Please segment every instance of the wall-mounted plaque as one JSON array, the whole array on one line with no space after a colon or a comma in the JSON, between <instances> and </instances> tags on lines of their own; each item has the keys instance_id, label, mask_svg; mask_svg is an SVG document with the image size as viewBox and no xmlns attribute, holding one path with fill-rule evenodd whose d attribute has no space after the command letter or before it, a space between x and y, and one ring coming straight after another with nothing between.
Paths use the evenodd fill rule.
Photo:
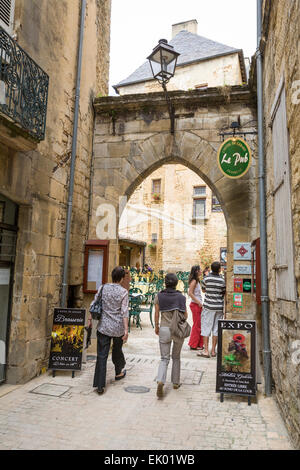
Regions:
<instances>
[{"instance_id":1,"label":"wall-mounted plaque","mask_svg":"<svg viewBox=\"0 0 300 470\"><path fill-rule=\"evenodd\" d=\"M239 243L241 242L237 243L234 243L234 260L244 260L251 261L251 243L245 242Z\"/></svg>"},{"instance_id":2,"label":"wall-mounted plaque","mask_svg":"<svg viewBox=\"0 0 300 470\"><path fill-rule=\"evenodd\" d=\"M237 275L251 275L252 271L252 269L251 265L234 265L234 274Z\"/></svg>"}]
</instances>

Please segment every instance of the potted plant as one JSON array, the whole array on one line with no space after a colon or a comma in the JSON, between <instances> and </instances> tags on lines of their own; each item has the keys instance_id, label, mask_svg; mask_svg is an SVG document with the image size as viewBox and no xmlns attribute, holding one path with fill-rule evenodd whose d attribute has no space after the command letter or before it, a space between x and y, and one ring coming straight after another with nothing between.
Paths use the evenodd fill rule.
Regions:
<instances>
[{"instance_id":1,"label":"potted plant","mask_svg":"<svg viewBox=\"0 0 300 470\"><path fill-rule=\"evenodd\" d=\"M156 201L161 201L161 195L158 193L153 193L152 196L153 200Z\"/></svg>"},{"instance_id":2,"label":"potted plant","mask_svg":"<svg viewBox=\"0 0 300 470\"><path fill-rule=\"evenodd\" d=\"M156 249L156 245L157 247L156 243L153 242L148 245L149 249Z\"/></svg>"}]
</instances>

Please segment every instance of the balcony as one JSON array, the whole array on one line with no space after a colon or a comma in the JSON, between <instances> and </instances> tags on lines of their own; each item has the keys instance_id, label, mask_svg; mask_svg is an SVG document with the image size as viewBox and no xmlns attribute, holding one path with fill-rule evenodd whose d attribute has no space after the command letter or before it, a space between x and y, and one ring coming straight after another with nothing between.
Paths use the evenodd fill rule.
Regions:
<instances>
[{"instance_id":1,"label":"balcony","mask_svg":"<svg viewBox=\"0 0 300 470\"><path fill-rule=\"evenodd\" d=\"M8 34L1 26L0 28L0 121L1 127L0 132L6 141L15 139L16 145L11 146L17 149L25 150L20 143L20 139L24 142L27 138L36 143L44 140L45 134L49 77Z\"/></svg>"}]
</instances>

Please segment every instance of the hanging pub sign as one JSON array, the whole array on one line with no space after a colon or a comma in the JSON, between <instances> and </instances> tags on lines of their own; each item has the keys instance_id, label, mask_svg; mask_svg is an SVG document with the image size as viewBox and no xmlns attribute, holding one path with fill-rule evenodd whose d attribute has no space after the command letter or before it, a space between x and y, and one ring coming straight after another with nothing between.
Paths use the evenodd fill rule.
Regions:
<instances>
[{"instance_id":1,"label":"hanging pub sign","mask_svg":"<svg viewBox=\"0 0 300 470\"><path fill-rule=\"evenodd\" d=\"M244 140L240 138L233 137L226 140L221 146L218 152L218 164L221 171L226 177L235 179L240 178L245 175L248 171L251 165L251 151L249 146Z\"/></svg>"},{"instance_id":2,"label":"hanging pub sign","mask_svg":"<svg viewBox=\"0 0 300 470\"><path fill-rule=\"evenodd\" d=\"M84 334L85 317L86 313L85 309L63 308L54 308L54 314L51 341L51 346L49 362L49 369L56 370L66 370L77 371L81 370Z\"/></svg>"},{"instance_id":3,"label":"hanging pub sign","mask_svg":"<svg viewBox=\"0 0 300 470\"><path fill-rule=\"evenodd\" d=\"M256 321L226 320L219 320L218 325L218 348L217 369L216 392L221 394L221 401L223 401L224 394L231 394L244 395L250 397L256 395Z\"/></svg>"}]
</instances>

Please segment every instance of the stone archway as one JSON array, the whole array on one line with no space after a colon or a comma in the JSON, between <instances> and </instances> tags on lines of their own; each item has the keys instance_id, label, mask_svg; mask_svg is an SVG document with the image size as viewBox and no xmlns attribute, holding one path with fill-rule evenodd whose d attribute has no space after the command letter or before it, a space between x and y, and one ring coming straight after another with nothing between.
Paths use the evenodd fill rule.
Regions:
<instances>
[{"instance_id":1,"label":"stone archway","mask_svg":"<svg viewBox=\"0 0 300 470\"><path fill-rule=\"evenodd\" d=\"M255 119L255 107L247 87L236 87L229 100L214 89L205 100L201 100L201 93L193 94L174 91L174 102L179 97L176 108L177 112L176 130L174 136L169 133L169 119L160 93L150 95L131 95L124 97L107 97L96 102L96 120L94 146L94 158L92 216L90 228L90 238L96 238L98 221L97 210L102 204L111 205L116 211L116 224L127 200L142 181L156 169L166 163L181 163L197 173L211 188L221 203L228 229L227 300L232 306L233 280L233 242L250 242L254 238L257 221L256 194L255 138L249 142L254 154L252 169L242 178L238 180L227 179L221 172L217 164L217 151L221 143L219 131L236 119L237 113L243 123L252 123ZM118 263L118 244L117 234L110 244L110 268ZM252 299L249 297L241 313L253 313Z\"/></svg>"}]
</instances>

